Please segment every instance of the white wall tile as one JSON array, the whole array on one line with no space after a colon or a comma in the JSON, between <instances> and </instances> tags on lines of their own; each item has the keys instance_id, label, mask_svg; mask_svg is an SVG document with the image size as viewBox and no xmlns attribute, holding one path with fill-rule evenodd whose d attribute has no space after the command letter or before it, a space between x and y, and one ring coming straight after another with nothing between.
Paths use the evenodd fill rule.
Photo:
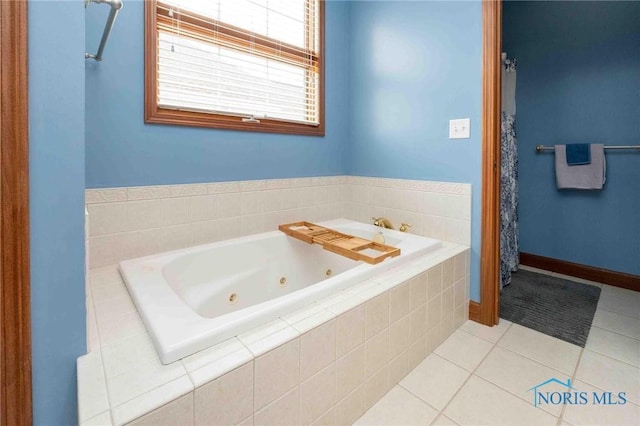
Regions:
<instances>
[{"instance_id":1,"label":"white wall tile","mask_svg":"<svg viewBox=\"0 0 640 426\"><path fill-rule=\"evenodd\" d=\"M300 376L301 380L305 380L335 361L336 353L336 320L334 319L311 330L300 337Z\"/></svg>"},{"instance_id":2,"label":"white wall tile","mask_svg":"<svg viewBox=\"0 0 640 426\"><path fill-rule=\"evenodd\" d=\"M389 329L386 328L365 342L365 376L368 380L389 362Z\"/></svg>"},{"instance_id":3,"label":"white wall tile","mask_svg":"<svg viewBox=\"0 0 640 426\"><path fill-rule=\"evenodd\" d=\"M138 426L188 426L194 424L193 405L193 393L190 393L161 407L142 417L135 420L128 424Z\"/></svg>"},{"instance_id":4,"label":"white wall tile","mask_svg":"<svg viewBox=\"0 0 640 426\"><path fill-rule=\"evenodd\" d=\"M300 424L310 424L320 417L321 415L334 406L336 397L336 365L334 362L307 380L301 383L299 387L300 407Z\"/></svg>"},{"instance_id":5,"label":"white wall tile","mask_svg":"<svg viewBox=\"0 0 640 426\"><path fill-rule=\"evenodd\" d=\"M336 372L337 376L336 393L336 397L338 401L344 398L358 387L364 382L365 374L365 358L364 345L360 345L336 361Z\"/></svg>"},{"instance_id":6,"label":"white wall tile","mask_svg":"<svg viewBox=\"0 0 640 426\"><path fill-rule=\"evenodd\" d=\"M122 404L114 407L111 412L115 426L126 424L137 419L144 420L145 424L158 424L177 425L182 424L189 425L193 424L193 385L186 375L165 383ZM167 423L162 423L160 419L164 419ZM144 417L150 414L149 418Z\"/></svg>"},{"instance_id":7,"label":"white wall tile","mask_svg":"<svg viewBox=\"0 0 640 426\"><path fill-rule=\"evenodd\" d=\"M116 203L110 203L92 204L87 206L90 215L89 228L89 236L93 237L102 235L122 232L126 230L126 203L122 202L118 202Z\"/></svg>"},{"instance_id":8,"label":"white wall tile","mask_svg":"<svg viewBox=\"0 0 640 426\"><path fill-rule=\"evenodd\" d=\"M131 232L126 234L126 253L125 258L135 258L161 252L163 251L163 247L164 229L160 228L151 229Z\"/></svg>"},{"instance_id":9,"label":"white wall tile","mask_svg":"<svg viewBox=\"0 0 640 426\"><path fill-rule=\"evenodd\" d=\"M368 339L389 326L389 292L384 292L384 293L368 301L365 306L365 338Z\"/></svg>"},{"instance_id":10,"label":"white wall tile","mask_svg":"<svg viewBox=\"0 0 640 426\"><path fill-rule=\"evenodd\" d=\"M340 357L359 345L364 342L365 332L365 304L361 304L356 307L338 316L337 321L337 331L336 340L337 356Z\"/></svg>"},{"instance_id":11,"label":"white wall tile","mask_svg":"<svg viewBox=\"0 0 640 426\"><path fill-rule=\"evenodd\" d=\"M128 201L126 206L127 226L127 231L134 231L160 227L164 225L162 208L163 200L159 199L153 199L151 200Z\"/></svg>"},{"instance_id":12,"label":"white wall tile","mask_svg":"<svg viewBox=\"0 0 640 426\"><path fill-rule=\"evenodd\" d=\"M297 386L289 392L267 406L263 409L255 413L254 418L254 423L257 425L271 426L290 425L295 425L299 424L300 413L299 408L299 389Z\"/></svg>"},{"instance_id":13,"label":"white wall tile","mask_svg":"<svg viewBox=\"0 0 640 426\"><path fill-rule=\"evenodd\" d=\"M179 225L162 228L161 239L162 250L164 251L175 250L192 246L191 239L191 228L190 224L182 224L184 225Z\"/></svg>"},{"instance_id":14,"label":"white wall tile","mask_svg":"<svg viewBox=\"0 0 640 426\"><path fill-rule=\"evenodd\" d=\"M336 404L336 425L352 425L365 411L365 386L363 384Z\"/></svg>"},{"instance_id":15,"label":"white wall tile","mask_svg":"<svg viewBox=\"0 0 640 426\"><path fill-rule=\"evenodd\" d=\"M260 410L268 404L283 395L294 387L299 383L300 371L300 339L295 339L255 359L255 383L254 410Z\"/></svg>"},{"instance_id":16,"label":"white wall tile","mask_svg":"<svg viewBox=\"0 0 640 426\"><path fill-rule=\"evenodd\" d=\"M199 425L231 425L236 424L254 413L253 403L254 383L253 377L254 373L252 361L200 387L195 390L195 423Z\"/></svg>"},{"instance_id":17,"label":"white wall tile","mask_svg":"<svg viewBox=\"0 0 640 426\"><path fill-rule=\"evenodd\" d=\"M115 264L126 258L127 239L128 235L124 233L112 234L90 238L89 262L91 267L97 267L111 265Z\"/></svg>"},{"instance_id":18,"label":"white wall tile","mask_svg":"<svg viewBox=\"0 0 640 426\"><path fill-rule=\"evenodd\" d=\"M214 196L210 195L206 195L202 196L196 196L190 198L191 206L191 221L194 222L210 220L216 219L216 204L214 204Z\"/></svg>"},{"instance_id":19,"label":"white wall tile","mask_svg":"<svg viewBox=\"0 0 640 426\"><path fill-rule=\"evenodd\" d=\"M162 218L162 225L166 226L182 224L188 224L191 220L191 204L188 198L168 198L161 200Z\"/></svg>"},{"instance_id":20,"label":"white wall tile","mask_svg":"<svg viewBox=\"0 0 640 426\"><path fill-rule=\"evenodd\" d=\"M371 407L385 395L391 388L389 377L389 368L387 364L379 372L365 382L364 386L365 390L365 409L369 409Z\"/></svg>"}]
</instances>

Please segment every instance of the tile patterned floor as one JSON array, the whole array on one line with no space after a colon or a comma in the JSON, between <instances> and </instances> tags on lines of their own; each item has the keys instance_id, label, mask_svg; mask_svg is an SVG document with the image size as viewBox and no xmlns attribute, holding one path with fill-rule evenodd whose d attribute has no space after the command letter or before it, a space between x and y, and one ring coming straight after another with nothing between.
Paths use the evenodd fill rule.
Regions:
<instances>
[{"instance_id":1,"label":"tile patterned floor","mask_svg":"<svg viewBox=\"0 0 640 426\"><path fill-rule=\"evenodd\" d=\"M503 320L497 326L492 328L468 321L357 421L355 425L510 425L547 425L570 426L595 425L640 425L640 293L569 277L561 277L591 285L601 286L602 292L585 349ZM531 393L526 390L552 377L564 380L571 378L574 389L587 392L598 391L626 392L627 403L623 405L541 405L534 407ZM560 385L552 384L545 391L563 391Z\"/></svg>"}]
</instances>

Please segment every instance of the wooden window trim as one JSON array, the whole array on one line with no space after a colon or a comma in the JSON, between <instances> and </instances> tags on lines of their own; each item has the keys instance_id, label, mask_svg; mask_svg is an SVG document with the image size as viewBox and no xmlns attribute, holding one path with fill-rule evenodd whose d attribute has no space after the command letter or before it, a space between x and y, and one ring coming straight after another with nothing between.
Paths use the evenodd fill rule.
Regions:
<instances>
[{"instance_id":1,"label":"wooden window trim","mask_svg":"<svg viewBox=\"0 0 640 426\"><path fill-rule=\"evenodd\" d=\"M29 240L28 121L27 1L0 1L0 130L0 355L0 425L30 425L32 420L31 343Z\"/></svg>"},{"instance_id":2,"label":"wooden window trim","mask_svg":"<svg viewBox=\"0 0 640 426\"><path fill-rule=\"evenodd\" d=\"M314 125L276 120L260 119L260 123L244 122L243 117L192 111L185 111L163 108L158 105L157 88L157 35L156 28L158 24L157 7L157 0L145 1L145 123L152 124L178 125L233 130L274 133L315 136L325 136L325 2L321 0L319 5L320 23L320 48L319 57L309 58L317 63L320 76L319 112L318 110L319 125ZM242 32L229 25L225 25L226 31L229 37L239 37ZM300 51L294 46L288 46L285 50L288 60L295 61L295 51ZM269 51L270 39L266 37L261 37L263 50L266 55ZM165 19L161 15L160 20Z\"/></svg>"}]
</instances>

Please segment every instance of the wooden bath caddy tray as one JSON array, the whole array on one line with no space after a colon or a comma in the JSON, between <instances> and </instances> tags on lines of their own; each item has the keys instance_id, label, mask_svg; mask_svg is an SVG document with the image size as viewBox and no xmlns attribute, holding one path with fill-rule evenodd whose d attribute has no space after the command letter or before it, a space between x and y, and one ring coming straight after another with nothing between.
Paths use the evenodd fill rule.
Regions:
<instances>
[{"instance_id":1,"label":"wooden bath caddy tray","mask_svg":"<svg viewBox=\"0 0 640 426\"><path fill-rule=\"evenodd\" d=\"M400 249L395 247L390 246L365 239L341 233L329 228L306 222L296 222L294 223L279 225L279 230L290 236L310 244L320 244L324 249L357 261L363 261L370 264L376 264L381 262L388 257L394 257L400 255ZM371 251L379 252L379 255L370 255ZM369 253L362 253L367 250Z\"/></svg>"}]
</instances>

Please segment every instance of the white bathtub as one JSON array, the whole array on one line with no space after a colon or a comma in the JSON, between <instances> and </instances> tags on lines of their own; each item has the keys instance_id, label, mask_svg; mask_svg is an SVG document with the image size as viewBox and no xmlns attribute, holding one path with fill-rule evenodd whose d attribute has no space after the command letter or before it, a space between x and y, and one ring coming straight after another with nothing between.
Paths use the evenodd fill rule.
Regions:
<instances>
[{"instance_id":1,"label":"white bathtub","mask_svg":"<svg viewBox=\"0 0 640 426\"><path fill-rule=\"evenodd\" d=\"M354 261L290 237L279 231L264 233L121 262L120 269L130 293L151 336L162 363L170 363L204 349L325 297L440 247L439 241L406 233L402 233L344 219L338 219L321 223L344 233L372 239L377 232L384 232L386 244L401 248L401 255L375 265Z\"/></svg>"}]
</instances>

